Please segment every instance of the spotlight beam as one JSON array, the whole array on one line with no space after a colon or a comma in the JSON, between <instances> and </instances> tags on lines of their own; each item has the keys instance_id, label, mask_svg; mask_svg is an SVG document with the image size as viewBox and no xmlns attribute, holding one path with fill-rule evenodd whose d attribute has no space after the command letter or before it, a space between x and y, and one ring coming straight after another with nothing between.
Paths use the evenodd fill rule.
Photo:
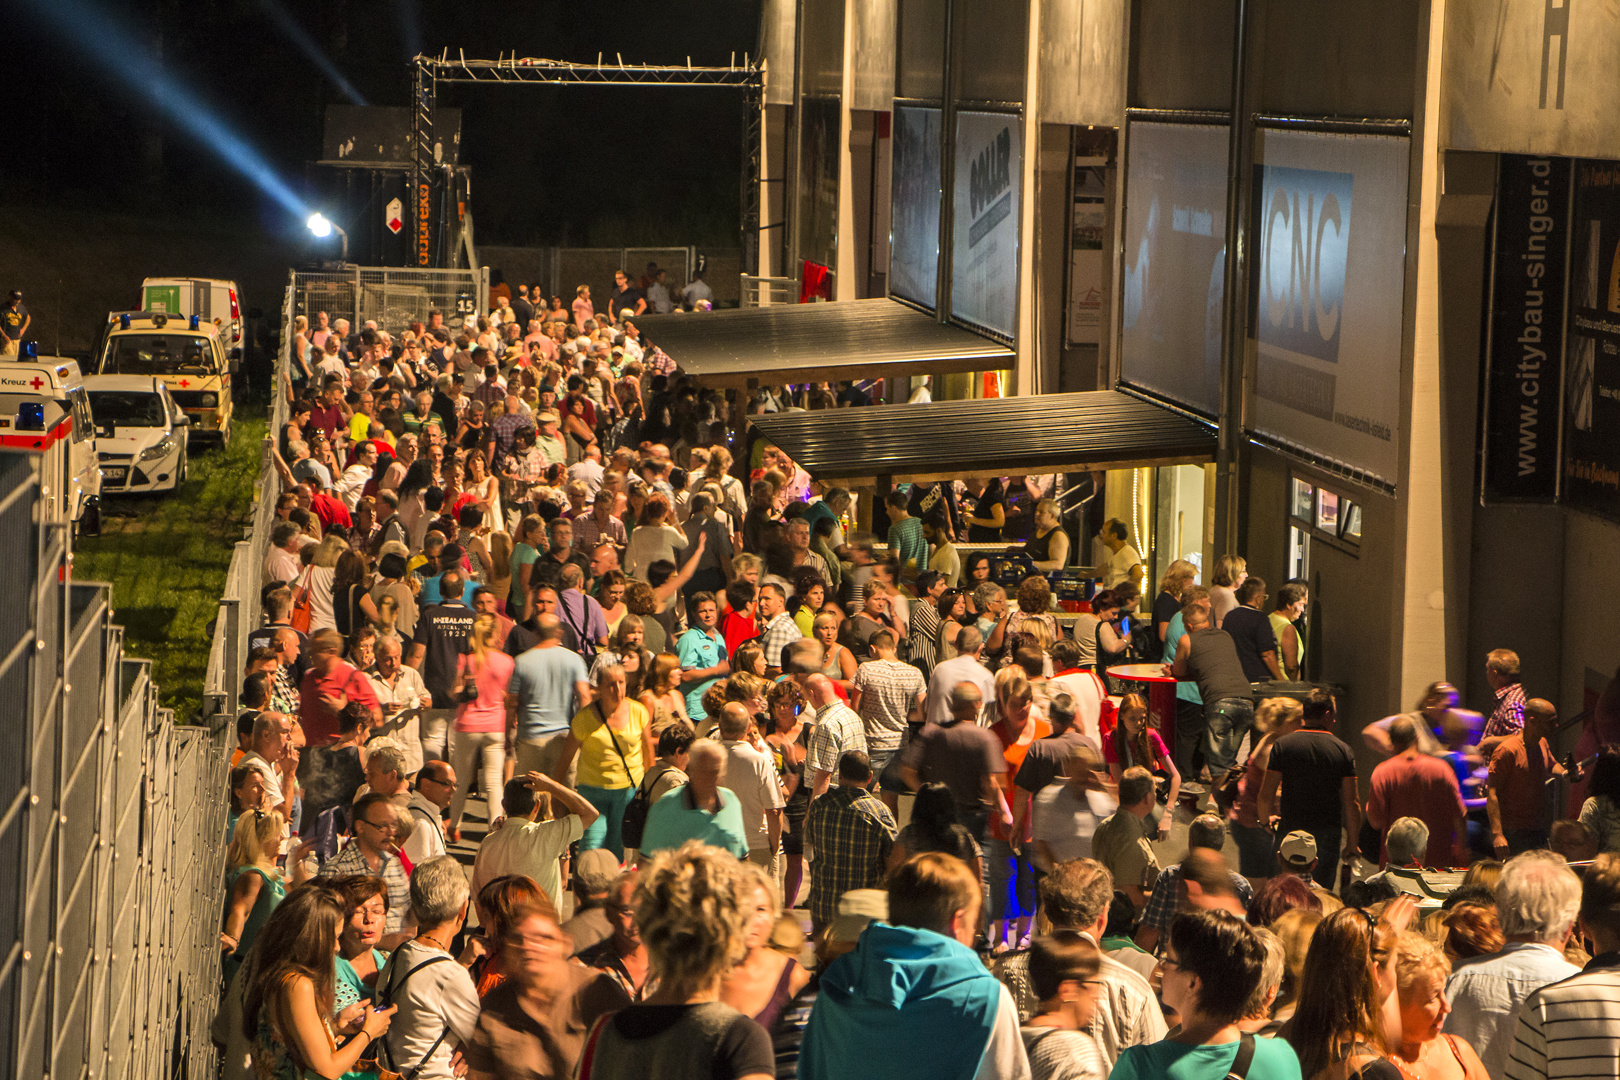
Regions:
<instances>
[{"instance_id":1,"label":"spotlight beam","mask_svg":"<svg viewBox=\"0 0 1620 1080\"><path fill-rule=\"evenodd\" d=\"M354 105L364 106L369 103L348 81L309 33L275 0L260 0L260 7L281 33L289 39L332 83Z\"/></svg>"},{"instance_id":2,"label":"spotlight beam","mask_svg":"<svg viewBox=\"0 0 1620 1080\"><path fill-rule=\"evenodd\" d=\"M301 198L280 178L273 165L206 105L199 95L153 60L142 39L104 9L85 0L24 0L37 19L70 45L86 51L99 68L111 74L131 96L146 101L168 121L211 150L289 212L300 218L307 216L307 208Z\"/></svg>"}]
</instances>

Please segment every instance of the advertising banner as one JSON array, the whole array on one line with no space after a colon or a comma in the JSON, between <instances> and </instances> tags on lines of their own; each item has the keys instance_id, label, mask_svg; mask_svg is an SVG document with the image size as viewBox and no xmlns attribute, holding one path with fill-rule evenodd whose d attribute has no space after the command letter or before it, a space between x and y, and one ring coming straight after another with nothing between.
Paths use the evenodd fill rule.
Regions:
<instances>
[{"instance_id":1,"label":"advertising banner","mask_svg":"<svg viewBox=\"0 0 1620 1080\"><path fill-rule=\"evenodd\" d=\"M953 243L951 279L951 317L1011 339L1016 329L1021 165L1020 119L1017 114L960 111L956 115L957 125L953 204Z\"/></svg>"},{"instance_id":2,"label":"advertising banner","mask_svg":"<svg viewBox=\"0 0 1620 1080\"><path fill-rule=\"evenodd\" d=\"M1407 137L1268 130L1259 133L1251 228L1251 323L1257 348L1253 428L1280 441L1393 484L1398 480L1402 327L1409 142Z\"/></svg>"},{"instance_id":3,"label":"advertising banner","mask_svg":"<svg viewBox=\"0 0 1620 1080\"><path fill-rule=\"evenodd\" d=\"M1583 160L1574 163L1574 210L1571 234L1569 335L1564 396L1564 452L1562 497L1567 504L1620 519L1620 162Z\"/></svg>"},{"instance_id":4,"label":"advertising banner","mask_svg":"<svg viewBox=\"0 0 1620 1080\"><path fill-rule=\"evenodd\" d=\"M1569 159L1503 155L1500 160L1496 202L1491 305L1482 419L1482 496L1488 501L1553 502L1559 486L1559 432L1564 344L1565 291L1569 225L1571 164Z\"/></svg>"},{"instance_id":5,"label":"advertising banner","mask_svg":"<svg viewBox=\"0 0 1620 1080\"><path fill-rule=\"evenodd\" d=\"M1103 266L1104 244L1107 228L1106 197L1106 159L1076 155L1074 162L1066 338L1069 346L1100 343L1103 318Z\"/></svg>"},{"instance_id":6,"label":"advertising banner","mask_svg":"<svg viewBox=\"0 0 1620 1080\"><path fill-rule=\"evenodd\" d=\"M1129 125L1125 193L1121 366L1122 380L1213 418L1219 413L1221 328L1224 279L1226 180L1229 128L1224 126L1139 122Z\"/></svg>"},{"instance_id":7,"label":"advertising banner","mask_svg":"<svg viewBox=\"0 0 1620 1080\"><path fill-rule=\"evenodd\" d=\"M888 285L890 294L934 310L937 299L941 198L941 162L942 112L940 108L896 105L893 111L892 140L892 218Z\"/></svg>"}]
</instances>

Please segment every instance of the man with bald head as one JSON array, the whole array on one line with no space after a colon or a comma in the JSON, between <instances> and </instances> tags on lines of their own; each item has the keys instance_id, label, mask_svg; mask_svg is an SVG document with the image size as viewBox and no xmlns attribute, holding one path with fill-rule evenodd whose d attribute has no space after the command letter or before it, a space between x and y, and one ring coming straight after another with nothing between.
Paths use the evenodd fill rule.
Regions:
<instances>
[{"instance_id":1,"label":"man with bald head","mask_svg":"<svg viewBox=\"0 0 1620 1080\"><path fill-rule=\"evenodd\" d=\"M779 869L779 856L785 801L768 746L754 729L754 721L744 704L731 701L722 709L717 732L728 753L728 761L723 783L738 796L748 843L748 860L765 869L774 881Z\"/></svg>"},{"instance_id":2,"label":"man with bald head","mask_svg":"<svg viewBox=\"0 0 1620 1080\"><path fill-rule=\"evenodd\" d=\"M943 782L951 792L962 822L982 843L990 815L997 812L1008 827L1014 821L997 776L1006 771L1007 764L999 738L978 722L983 706L983 691L974 680L961 680L949 690L947 715L943 721L929 721L902 754L901 777L913 790L928 782Z\"/></svg>"},{"instance_id":3,"label":"man with bald head","mask_svg":"<svg viewBox=\"0 0 1620 1080\"><path fill-rule=\"evenodd\" d=\"M821 673L808 675L804 682L805 695L809 704L816 710L814 727L807 752L805 773L811 784L811 800L825 793L838 769L839 758L848 751L867 753L865 730L859 715L839 698L830 680Z\"/></svg>"},{"instance_id":4,"label":"man with bald head","mask_svg":"<svg viewBox=\"0 0 1620 1080\"><path fill-rule=\"evenodd\" d=\"M1549 779L1567 774L1563 766L1557 762L1547 742L1557 723L1556 709L1550 702L1538 698L1525 701L1523 728L1501 739L1490 759L1487 793L1487 810L1493 848L1498 859L1545 847L1549 839L1550 807Z\"/></svg>"}]
</instances>

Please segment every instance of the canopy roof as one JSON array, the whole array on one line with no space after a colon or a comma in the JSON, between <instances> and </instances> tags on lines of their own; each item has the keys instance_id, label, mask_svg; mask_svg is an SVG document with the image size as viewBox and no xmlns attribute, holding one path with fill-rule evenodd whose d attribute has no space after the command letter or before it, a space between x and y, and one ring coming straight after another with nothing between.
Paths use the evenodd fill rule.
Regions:
<instances>
[{"instance_id":1,"label":"canopy roof","mask_svg":"<svg viewBox=\"0 0 1620 1080\"><path fill-rule=\"evenodd\" d=\"M635 321L647 341L663 349L685 373L711 386L773 385L998 370L1012 367L1016 355L1006 346L886 298L731 309L704 313L645 317Z\"/></svg>"},{"instance_id":2,"label":"canopy roof","mask_svg":"<svg viewBox=\"0 0 1620 1080\"><path fill-rule=\"evenodd\" d=\"M766 436L815 478L848 486L867 486L879 476L894 482L925 482L979 476L1021 475L1209 462L1215 458L1216 438L1213 429L1163 407L1117 391L1090 392L762 414L750 418Z\"/></svg>"}]
</instances>

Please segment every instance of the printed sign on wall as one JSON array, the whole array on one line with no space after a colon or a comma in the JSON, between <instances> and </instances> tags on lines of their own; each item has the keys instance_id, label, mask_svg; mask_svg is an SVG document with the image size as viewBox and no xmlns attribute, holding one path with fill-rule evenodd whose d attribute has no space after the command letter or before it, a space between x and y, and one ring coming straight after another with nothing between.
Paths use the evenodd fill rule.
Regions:
<instances>
[{"instance_id":1,"label":"printed sign on wall","mask_svg":"<svg viewBox=\"0 0 1620 1080\"><path fill-rule=\"evenodd\" d=\"M1011 339L1016 329L1019 227L1019 189L1021 178L1020 118L1014 113L958 112L952 227L951 317Z\"/></svg>"},{"instance_id":2,"label":"printed sign on wall","mask_svg":"<svg viewBox=\"0 0 1620 1080\"><path fill-rule=\"evenodd\" d=\"M892 168L892 218L888 284L890 293L934 310L937 299L941 197L941 109L896 105L893 111Z\"/></svg>"},{"instance_id":3,"label":"printed sign on wall","mask_svg":"<svg viewBox=\"0 0 1620 1080\"><path fill-rule=\"evenodd\" d=\"M1251 229L1251 324L1258 347L1253 427L1279 441L1394 484L1398 478L1402 323L1409 140L1405 137L1262 130L1257 156Z\"/></svg>"},{"instance_id":4,"label":"printed sign on wall","mask_svg":"<svg viewBox=\"0 0 1620 1080\"><path fill-rule=\"evenodd\" d=\"M1559 439L1571 174L1570 159L1503 155L1500 159L1496 201L1492 291L1483 406L1483 495L1487 500L1552 502L1559 490Z\"/></svg>"}]
</instances>

